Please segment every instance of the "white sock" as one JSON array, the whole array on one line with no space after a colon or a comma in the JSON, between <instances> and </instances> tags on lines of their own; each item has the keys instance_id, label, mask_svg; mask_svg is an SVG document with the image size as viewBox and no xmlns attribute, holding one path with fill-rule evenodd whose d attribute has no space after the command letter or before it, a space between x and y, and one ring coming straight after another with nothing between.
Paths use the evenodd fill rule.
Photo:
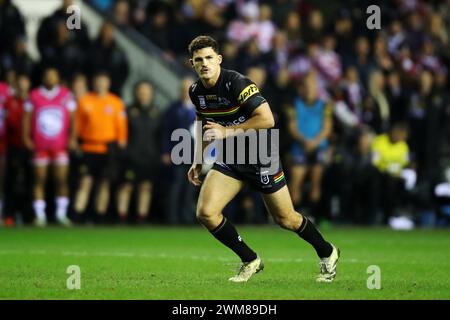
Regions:
<instances>
[{"instance_id":1,"label":"white sock","mask_svg":"<svg viewBox=\"0 0 450 320\"><path fill-rule=\"evenodd\" d=\"M56 216L58 220L62 220L66 218L67 214L67 210L69 203L69 199L68 197L60 196L62 197L57 197L55 203L56 201Z\"/></svg>"},{"instance_id":2,"label":"white sock","mask_svg":"<svg viewBox=\"0 0 450 320\"><path fill-rule=\"evenodd\" d=\"M36 200L33 202L33 206L35 214L38 219L46 219L46 214L45 212L46 204L45 200L39 199L40 200Z\"/></svg>"}]
</instances>

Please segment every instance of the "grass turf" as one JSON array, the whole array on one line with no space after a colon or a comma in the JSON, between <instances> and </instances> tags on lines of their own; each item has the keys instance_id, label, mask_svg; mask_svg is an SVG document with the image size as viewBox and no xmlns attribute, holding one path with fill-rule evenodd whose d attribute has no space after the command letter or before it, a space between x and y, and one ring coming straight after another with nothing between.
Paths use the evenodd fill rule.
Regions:
<instances>
[{"instance_id":1,"label":"grass turf","mask_svg":"<svg viewBox=\"0 0 450 320\"><path fill-rule=\"evenodd\" d=\"M419 230L408 232L396 232L386 229L336 228L322 232L326 237L341 248L341 257L335 282L330 284L316 283L315 276L318 270L318 262L314 250L296 235L276 227L258 226L247 226L238 228L245 241L258 252L265 262L266 268L247 283L239 284L230 283L226 280L234 273L238 261L232 252L218 243L210 234L200 227L182 228L151 227L145 228L127 228L123 227L95 228L0 229L0 299L218 299L450 299L450 255L450 234L448 230ZM69 276L66 272L69 265L78 265L81 270L81 290L70 290L66 289L66 281ZM375 264L381 268L381 290L371 290L367 289L367 267Z\"/></svg>"}]
</instances>

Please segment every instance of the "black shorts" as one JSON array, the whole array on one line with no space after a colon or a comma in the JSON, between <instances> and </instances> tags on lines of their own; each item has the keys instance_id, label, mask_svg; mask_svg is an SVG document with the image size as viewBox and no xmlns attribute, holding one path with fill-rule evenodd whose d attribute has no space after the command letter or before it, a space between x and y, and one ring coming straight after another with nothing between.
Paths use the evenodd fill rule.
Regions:
<instances>
[{"instance_id":1,"label":"black shorts","mask_svg":"<svg viewBox=\"0 0 450 320\"><path fill-rule=\"evenodd\" d=\"M122 168L122 181L127 182L133 183L134 182L153 181L157 178L158 172L158 167L154 165L150 164L143 164L131 163L127 161L127 162L123 164ZM151 160L149 163L153 163Z\"/></svg>"},{"instance_id":2,"label":"black shorts","mask_svg":"<svg viewBox=\"0 0 450 320\"><path fill-rule=\"evenodd\" d=\"M89 175L95 178L106 179L112 181L118 178L118 174L117 173L119 169L117 164L117 160L112 158L109 154L89 153L84 153L82 157L80 169L80 175Z\"/></svg>"},{"instance_id":3,"label":"black shorts","mask_svg":"<svg viewBox=\"0 0 450 320\"><path fill-rule=\"evenodd\" d=\"M248 182L251 187L257 191L266 194L270 194L276 192L286 185L285 177L281 165L278 165L278 169L275 174L272 175L268 174L269 170L261 166L254 164L226 164L219 162L215 162L212 169L220 172L230 177L243 181Z\"/></svg>"},{"instance_id":4,"label":"black shorts","mask_svg":"<svg viewBox=\"0 0 450 320\"><path fill-rule=\"evenodd\" d=\"M308 154L306 153L301 153L293 155L293 161L295 165L313 165L318 164L325 165L327 161L327 149L320 149L312 152Z\"/></svg>"}]
</instances>

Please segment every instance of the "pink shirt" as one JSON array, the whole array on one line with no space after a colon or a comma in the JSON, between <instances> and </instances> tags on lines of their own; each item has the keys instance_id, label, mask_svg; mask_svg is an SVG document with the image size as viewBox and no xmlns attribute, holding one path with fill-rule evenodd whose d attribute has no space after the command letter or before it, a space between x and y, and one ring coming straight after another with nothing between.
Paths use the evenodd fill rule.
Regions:
<instances>
[{"instance_id":1,"label":"pink shirt","mask_svg":"<svg viewBox=\"0 0 450 320\"><path fill-rule=\"evenodd\" d=\"M59 151L67 149L70 124L70 113L76 110L76 103L70 91L65 86L57 86L50 90L43 87L32 90L29 100L25 103L24 108L26 112L32 112L31 136L36 150L50 150Z\"/></svg>"}]
</instances>

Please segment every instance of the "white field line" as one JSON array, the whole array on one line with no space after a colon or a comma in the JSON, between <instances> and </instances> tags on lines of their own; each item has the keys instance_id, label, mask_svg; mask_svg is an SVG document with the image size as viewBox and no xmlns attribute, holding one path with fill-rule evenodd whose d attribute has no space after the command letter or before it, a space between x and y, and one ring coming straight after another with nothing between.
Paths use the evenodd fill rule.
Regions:
<instances>
[{"instance_id":1,"label":"white field line","mask_svg":"<svg viewBox=\"0 0 450 320\"><path fill-rule=\"evenodd\" d=\"M119 251L115 252L105 251L57 251L35 250L28 250L24 251L16 250L0 250L0 255L15 255L19 254L38 255L57 255L66 256L89 257L118 257L129 258L152 259L156 258L169 259L186 259L204 261L217 261L234 263L236 259L217 257L193 255L176 255L160 253L159 254L141 253L139 254L131 252L123 252ZM317 261L317 259L286 258L266 258L263 260L272 263L299 263L313 261ZM357 259L346 259L345 262L354 263L362 262Z\"/></svg>"}]
</instances>

